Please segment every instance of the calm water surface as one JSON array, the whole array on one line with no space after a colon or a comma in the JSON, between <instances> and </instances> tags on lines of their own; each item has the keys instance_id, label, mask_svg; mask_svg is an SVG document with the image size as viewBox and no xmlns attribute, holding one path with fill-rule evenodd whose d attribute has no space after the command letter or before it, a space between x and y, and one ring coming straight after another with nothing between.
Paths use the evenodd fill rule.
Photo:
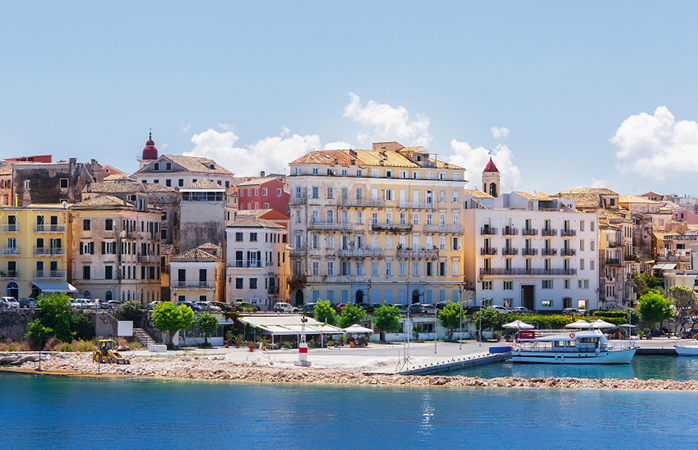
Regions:
<instances>
[{"instance_id":1,"label":"calm water surface","mask_svg":"<svg viewBox=\"0 0 698 450\"><path fill-rule=\"evenodd\" d=\"M219 449L223 448L282 449L332 449L435 448L505 449L520 448L553 449L692 448L698 439L698 427L693 426L698 393L573 390L459 388L419 388L251 384L247 383L173 382L149 380L82 380L0 374L0 410L3 421L0 448L15 449Z\"/></svg>"},{"instance_id":2,"label":"calm water surface","mask_svg":"<svg viewBox=\"0 0 698 450\"><path fill-rule=\"evenodd\" d=\"M535 378L562 377L595 378L644 379L670 379L682 381L694 380L698 379L698 358L666 356L644 356L640 355L634 357L630 365L577 365L513 364L509 361L480 366L444 374L449 375L478 376L484 378L506 377Z\"/></svg>"}]
</instances>

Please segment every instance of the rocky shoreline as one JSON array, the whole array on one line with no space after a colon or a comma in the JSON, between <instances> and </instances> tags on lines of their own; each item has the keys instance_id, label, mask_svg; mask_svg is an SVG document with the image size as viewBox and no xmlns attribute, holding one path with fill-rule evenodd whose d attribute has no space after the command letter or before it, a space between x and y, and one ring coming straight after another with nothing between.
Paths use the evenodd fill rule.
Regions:
<instances>
[{"instance_id":1,"label":"rocky shoreline","mask_svg":"<svg viewBox=\"0 0 698 450\"><path fill-rule=\"evenodd\" d=\"M97 365L91 361L89 355L68 354L56 356L42 362L42 370L51 373L80 376L103 375L191 380L219 380L279 383L303 383L353 385L420 386L527 388L580 389L660 390L681 391L698 391L698 381L694 380L685 382L670 380L555 378L540 378L528 379L509 377L486 379L475 377L451 376L426 376L364 373L321 369L280 369L255 363L236 363L228 361L224 356L187 356L172 358L132 357L129 365ZM25 362L15 367L22 371L34 371L37 362Z\"/></svg>"}]
</instances>

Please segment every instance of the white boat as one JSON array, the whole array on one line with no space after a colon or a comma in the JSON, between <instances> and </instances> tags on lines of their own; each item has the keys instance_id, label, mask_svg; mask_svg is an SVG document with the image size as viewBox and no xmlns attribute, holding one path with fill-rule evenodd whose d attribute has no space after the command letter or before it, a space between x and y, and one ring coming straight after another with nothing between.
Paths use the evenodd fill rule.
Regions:
<instances>
[{"instance_id":1,"label":"white boat","mask_svg":"<svg viewBox=\"0 0 698 450\"><path fill-rule=\"evenodd\" d=\"M680 356L698 356L698 341L679 341L674 344L676 352Z\"/></svg>"},{"instance_id":2,"label":"white boat","mask_svg":"<svg viewBox=\"0 0 698 450\"><path fill-rule=\"evenodd\" d=\"M521 330L517 341L512 350L512 362L517 363L562 364L629 364L637 350L634 342L630 341L609 341L607 335L596 329L586 331L572 332L563 332L543 336L539 330Z\"/></svg>"}]
</instances>

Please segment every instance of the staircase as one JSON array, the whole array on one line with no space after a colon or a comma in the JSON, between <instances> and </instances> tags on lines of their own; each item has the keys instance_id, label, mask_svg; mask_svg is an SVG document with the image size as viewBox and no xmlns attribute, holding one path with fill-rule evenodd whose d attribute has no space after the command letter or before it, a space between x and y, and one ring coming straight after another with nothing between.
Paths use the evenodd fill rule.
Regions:
<instances>
[{"instance_id":1,"label":"staircase","mask_svg":"<svg viewBox=\"0 0 698 450\"><path fill-rule=\"evenodd\" d=\"M156 344L156 341L145 331L141 328L133 327L133 334L136 339L147 349L151 344Z\"/></svg>"}]
</instances>

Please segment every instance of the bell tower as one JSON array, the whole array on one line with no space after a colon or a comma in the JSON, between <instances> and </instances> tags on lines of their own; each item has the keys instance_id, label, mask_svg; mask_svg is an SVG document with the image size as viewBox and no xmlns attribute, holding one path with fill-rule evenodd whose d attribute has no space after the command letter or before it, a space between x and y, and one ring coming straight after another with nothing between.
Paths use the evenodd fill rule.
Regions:
<instances>
[{"instance_id":1,"label":"bell tower","mask_svg":"<svg viewBox=\"0 0 698 450\"><path fill-rule=\"evenodd\" d=\"M491 157L483 172L482 179L482 183L483 191L493 196L494 197L498 197L500 193L500 174L496 166Z\"/></svg>"}]
</instances>

